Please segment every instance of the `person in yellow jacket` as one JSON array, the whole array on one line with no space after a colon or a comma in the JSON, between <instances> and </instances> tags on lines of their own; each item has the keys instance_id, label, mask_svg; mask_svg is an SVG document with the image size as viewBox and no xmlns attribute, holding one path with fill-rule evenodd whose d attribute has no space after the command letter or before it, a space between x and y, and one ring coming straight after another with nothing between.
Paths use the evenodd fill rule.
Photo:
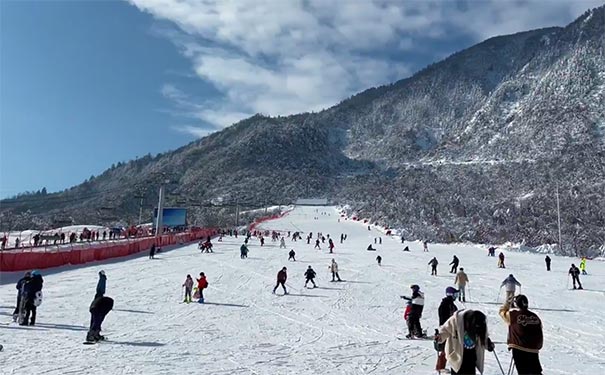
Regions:
<instances>
[{"instance_id":1,"label":"person in yellow jacket","mask_svg":"<svg viewBox=\"0 0 605 375\"><path fill-rule=\"evenodd\" d=\"M506 300L499 310L499 314L508 326L508 333L507 344L512 353L518 375L542 375L542 369L539 358L539 352L543 345L543 334L541 321L539 317L528 309L528 300L525 295L519 294L514 299L514 304L517 308L511 308L509 300Z\"/></svg>"},{"instance_id":2,"label":"person in yellow jacket","mask_svg":"<svg viewBox=\"0 0 605 375\"><path fill-rule=\"evenodd\" d=\"M586 257L582 257L579 267L581 271L582 275L587 275L586 268Z\"/></svg>"}]
</instances>

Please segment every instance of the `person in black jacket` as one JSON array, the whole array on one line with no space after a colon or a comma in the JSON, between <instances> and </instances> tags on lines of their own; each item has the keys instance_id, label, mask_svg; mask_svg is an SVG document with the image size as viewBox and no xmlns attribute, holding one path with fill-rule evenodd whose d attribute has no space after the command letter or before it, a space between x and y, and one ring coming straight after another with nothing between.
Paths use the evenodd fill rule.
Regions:
<instances>
[{"instance_id":1,"label":"person in black jacket","mask_svg":"<svg viewBox=\"0 0 605 375\"><path fill-rule=\"evenodd\" d=\"M545 258L546 267L547 271L550 271L551 269L551 259L547 254Z\"/></svg>"},{"instance_id":2,"label":"person in black jacket","mask_svg":"<svg viewBox=\"0 0 605 375\"><path fill-rule=\"evenodd\" d=\"M289 257L288 260L296 261L295 256L296 253L295 252L292 248L289 253Z\"/></svg>"},{"instance_id":3,"label":"person in black jacket","mask_svg":"<svg viewBox=\"0 0 605 375\"><path fill-rule=\"evenodd\" d=\"M403 296L400 297L407 300L412 302L411 309L408 319L408 324L409 334L405 337L410 339L416 337L423 337L424 333L422 330L420 322L424 305L424 293L420 291L420 287L414 284L410 287L412 291L411 297Z\"/></svg>"},{"instance_id":4,"label":"person in black jacket","mask_svg":"<svg viewBox=\"0 0 605 375\"><path fill-rule=\"evenodd\" d=\"M106 339L104 336L100 335L102 322L106 316L112 309L114 304L114 300L109 297L102 296L94 299L89 308L91 315L91 324L89 330L87 334L86 341L93 342Z\"/></svg>"},{"instance_id":5,"label":"person in black jacket","mask_svg":"<svg viewBox=\"0 0 605 375\"><path fill-rule=\"evenodd\" d=\"M572 276L573 285L573 289L583 289L579 278L580 272L579 268L576 267L575 264L571 264L568 274ZM578 287L576 287L576 281L578 285Z\"/></svg>"},{"instance_id":6,"label":"person in black jacket","mask_svg":"<svg viewBox=\"0 0 605 375\"><path fill-rule=\"evenodd\" d=\"M154 244L153 243L150 249L149 258L150 259L154 259L154 256L156 252L156 245Z\"/></svg>"},{"instance_id":7,"label":"person in black jacket","mask_svg":"<svg viewBox=\"0 0 605 375\"><path fill-rule=\"evenodd\" d=\"M37 305L38 293L41 292L43 285L43 280L41 274L35 270L31 272L32 278L24 284L24 293L22 298L25 298L25 314L22 321L18 323L27 327L29 319L29 325L35 325L37 310ZM31 315L31 321L30 318L30 313Z\"/></svg>"},{"instance_id":8,"label":"person in black jacket","mask_svg":"<svg viewBox=\"0 0 605 375\"><path fill-rule=\"evenodd\" d=\"M24 302L23 297L22 299L24 292L24 285L31 280L31 274L28 270L24 275L24 277L19 280L16 285L16 289L18 290L17 297L17 304L15 309L13 313L13 321L16 322L19 317L20 312L24 312L20 310L22 310L22 301Z\"/></svg>"},{"instance_id":9,"label":"person in black jacket","mask_svg":"<svg viewBox=\"0 0 605 375\"><path fill-rule=\"evenodd\" d=\"M438 309L439 322L439 326L442 326L458 309L454 302L455 302L459 291L452 287L447 287L445 291L446 297L442 299L441 303ZM438 351L438 357L436 366L436 370L439 372L445 369L447 363L445 351L445 343L440 344L436 342L436 347ZM436 333L438 335L438 329Z\"/></svg>"},{"instance_id":10,"label":"person in black jacket","mask_svg":"<svg viewBox=\"0 0 605 375\"><path fill-rule=\"evenodd\" d=\"M458 266L459 264L459 260L455 254L453 257L452 263L451 261L450 265L452 265L452 267L450 271L450 273L457 273Z\"/></svg>"},{"instance_id":11,"label":"person in black jacket","mask_svg":"<svg viewBox=\"0 0 605 375\"><path fill-rule=\"evenodd\" d=\"M316 273L312 268L312 266L308 266L308 268L305 273L304 275L306 279L305 284L305 286L306 288L309 281L313 284L313 288L315 288L317 287L314 281L315 276L316 278Z\"/></svg>"}]
</instances>

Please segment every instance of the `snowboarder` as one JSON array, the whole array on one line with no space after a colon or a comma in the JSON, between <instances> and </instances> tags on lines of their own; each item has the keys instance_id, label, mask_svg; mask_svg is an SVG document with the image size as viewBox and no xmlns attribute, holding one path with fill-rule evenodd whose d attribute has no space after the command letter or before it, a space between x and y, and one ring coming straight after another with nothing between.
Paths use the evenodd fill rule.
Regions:
<instances>
[{"instance_id":1,"label":"snowboarder","mask_svg":"<svg viewBox=\"0 0 605 375\"><path fill-rule=\"evenodd\" d=\"M500 309L499 314L508 326L508 340L507 338L508 349L512 351L512 355L518 375L542 375L542 369L539 358L539 351L542 347L543 343L543 334L541 321L539 317L528 309L528 298L524 295L520 294L514 298L514 305L518 308L512 308L507 300Z\"/></svg>"},{"instance_id":2,"label":"snowboarder","mask_svg":"<svg viewBox=\"0 0 605 375\"><path fill-rule=\"evenodd\" d=\"M328 239L329 245L329 253L333 253L334 245L333 241L330 237L330 239Z\"/></svg>"},{"instance_id":3,"label":"snowboarder","mask_svg":"<svg viewBox=\"0 0 605 375\"><path fill-rule=\"evenodd\" d=\"M428 241L424 241L423 244L423 250L424 252L428 252L429 251L428 248Z\"/></svg>"},{"instance_id":4,"label":"snowboarder","mask_svg":"<svg viewBox=\"0 0 605 375\"><path fill-rule=\"evenodd\" d=\"M182 285L185 289L184 295L185 293L184 301L182 302L187 303L193 302L192 301L192 295L193 285L194 283L192 278L190 274L186 275L186 279Z\"/></svg>"},{"instance_id":5,"label":"snowboarder","mask_svg":"<svg viewBox=\"0 0 605 375\"><path fill-rule=\"evenodd\" d=\"M582 275L587 275L586 268L586 257L582 257L579 267L580 270Z\"/></svg>"},{"instance_id":6,"label":"snowboarder","mask_svg":"<svg viewBox=\"0 0 605 375\"><path fill-rule=\"evenodd\" d=\"M338 270L338 265L334 258L333 258L331 262L331 265L327 268L329 268L332 274L332 282L337 281L342 281L339 275ZM334 279L336 278L337 280Z\"/></svg>"},{"instance_id":7,"label":"snowboarder","mask_svg":"<svg viewBox=\"0 0 605 375\"><path fill-rule=\"evenodd\" d=\"M247 248L246 244L242 244L240 248L240 258L242 259L246 259L249 251L248 246Z\"/></svg>"},{"instance_id":8,"label":"snowboarder","mask_svg":"<svg viewBox=\"0 0 605 375\"><path fill-rule=\"evenodd\" d=\"M16 307L13 313L13 321L16 322L21 318L24 312L24 308L25 300L23 297L24 293L24 288L25 284L31 280L31 274L28 270L21 279L17 282L16 286L17 292L18 290L17 297L17 302Z\"/></svg>"},{"instance_id":9,"label":"snowboarder","mask_svg":"<svg viewBox=\"0 0 605 375\"><path fill-rule=\"evenodd\" d=\"M308 282L310 282L313 284L313 288L315 288L317 287L314 281L315 276L316 278L316 272L311 268L313 267L309 265L304 275L306 279L305 283L305 287L307 287Z\"/></svg>"},{"instance_id":10,"label":"snowboarder","mask_svg":"<svg viewBox=\"0 0 605 375\"><path fill-rule=\"evenodd\" d=\"M288 293L286 289L285 284L287 280L287 269L288 268L284 267L278 272L277 277L277 282L273 290L273 294L275 294L277 288L281 285L284 291L284 295L287 295Z\"/></svg>"},{"instance_id":11,"label":"snowboarder","mask_svg":"<svg viewBox=\"0 0 605 375\"><path fill-rule=\"evenodd\" d=\"M516 289L516 285L517 286L521 287L521 284L517 281L513 275L514 274L510 274L502 283L500 288L505 287L506 295L505 301L506 300L510 304L512 304Z\"/></svg>"},{"instance_id":12,"label":"snowboarder","mask_svg":"<svg viewBox=\"0 0 605 375\"><path fill-rule=\"evenodd\" d=\"M379 266L381 266L382 257L379 255L376 257L376 260Z\"/></svg>"},{"instance_id":13,"label":"snowboarder","mask_svg":"<svg viewBox=\"0 0 605 375\"><path fill-rule=\"evenodd\" d=\"M208 282L204 272L200 272L199 277L200 275L200 279L196 279L199 296L198 303L202 304L204 303L204 299L203 290L204 289L208 287Z\"/></svg>"},{"instance_id":14,"label":"snowboarder","mask_svg":"<svg viewBox=\"0 0 605 375\"><path fill-rule=\"evenodd\" d=\"M321 251L320 244L320 239L316 239L315 245L314 249L320 249Z\"/></svg>"},{"instance_id":15,"label":"snowboarder","mask_svg":"<svg viewBox=\"0 0 605 375\"><path fill-rule=\"evenodd\" d=\"M459 260L455 254L453 257L453 258L452 262L448 265L452 265L452 267L450 271L450 273L456 274L457 272L458 267L459 263Z\"/></svg>"},{"instance_id":16,"label":"snowboarder","mask_svg":"<svg viewBox=\"0 0 605 375\"><path fill-rule=\"evenodd\" d=\"M376 249L372 247L372 243L371 245L370 243L366 250L369 251L376 251Z\"/></svg>"},{"instance_id":17,"label":"snowboarder","mask_svg":"<svg viewBox=\"0 0 605 375\"><path fill-rule=\"evenodd\" d=\"M106 289L106 282L107 278L104 270L100 270L98 276L99 274L99 278L96 289L96 293L94 298L96 299L96 298L104 296Z\"/></svg>"},{"instance_id":18,"label":"snowboarder","mask_svg":"<svg viewBox=\"0 0 605 375\"><path fill-rule=\"evenodd\" d=\"M153 244L152 245L150 249L149 258L150 259L154 259L154 256L156 252L156 247L155 243Z\"/></svg>"},{"instance_id":19,"label":"snowboarder","mask_svg":"<svg viewBox=\"0 0 605 375\"><path fill-rule=\"evenodd\" d=\"M409 332L406 338L410 339L415 337L419 338L424 336L420 323L420 318L421 318L424 305L424 293L420 291L420 287L414 284L410 287L412 291L411 297L401 296L401 298L412 302L410 314L408 318L408 326Z\"/></svg>"},{"instance_id":20,"label":"snowboarder","mask_svg":"<svg viewBox=\"0 0 605 375\"><path fill-rule=\"evenodd\" d=\"M506 268L505 265L504 260L505 262L505 257L503 253L501 252L500 251L498 258L498 268Z\"/></svg>"},{"instance_id":21,"label":"snowboarder","mask_svg":"<svg viewBox=\"0 0 605 375\"><path fill-rule=\"evenodd\" d=\"M438 308L439 326L443 325L458 309L456 305L455 306L455 301L458 296L458 290L452 287L447 287L445 291L446 296L442 300L440 305ZM438 357L436 367L436 371L440 372L445 369L447 362L445 352L445 343L439 344L437 341Z\"/></svg>"},{"instance_id":22,"label":"snowboarder","mask_svg":"<svg viewBox=\"0 0 605 375\"><path fill-rule=\"evenodd\" d=\"M106 316L112 309L114 304L114 300L109 297L102 296L94 299L89 308L89 311L91 315L91 324L88 332L86 338L86 342L91 343L96 342L101 340L105 340L105 337L100 334L101 330L101 326L103 321Z\"/></svg>"},{"instance_id":23,"label":"snowboarder","mask_svg":"<svg viewBox=\"0 0 605 375\"><path fill-rule=\"evenodd\" d=\"M280 248L284 248L285 250L286 246L286 245L284 237L281 237L280 240Z\"/></svg>"},{"instance_id":24,"label":"snowboarder","mask_svg":"<svg viewBox=\"0 0 605 375\"><path fill-rule=\"evenodd\" d=\"M578 289L583 289L579 278L580 272L579 268L578 268L573 264L572 263L568 273L568 274L572 276L573 285L573 289ZM576 281L578 286L577 288L576 287Z\"/></svg>"},{"instance_id":25,"label":"snowboarder","mask_svg":"<svg viewBox=\"0 0 605 375\"><path fill-rule=\"evenodd\" d=\"M435 256L434 258L429 261L428 264L431 265L431 275L437 275L437 268L438 262Z\"/></svg>"},{"instance_id":26,"label":"snowboarder","mask_svg":"<svg viewBox=\"0 0 605 375\"><path fill-rule=\"evenodd\" d=\"M476 374L476 369L482 374L484 370L485 349L491 352L494 350L494 343L489 339L487 330L486 317L482 312L468 309L464 309L456 312L440 327L436 339L438 343L445 343L445 348L446 358L451 367L451 374Z\"/></svg>"},{"instance_id":27,"label":"snowboarder","mask_svg":"<svg viewBox=\"0 0 605 375\"><path fill-rule=\"evenodd\" d=\"M408 246L407 246L402 250L405 252L410 252L410 250Z\"/></svg>"},{"instance_id":28,"label":"snowboarder","mask_svg":"<svg viewBox=\"0 0 605 375\"><path fill-rule=\"evenodd\" d=\"M293 260L291 261L296 261L295 256L295 252L292 248L289 253L289 256L288 261Z\"/></svg>"},{"instance_id":29,"label":"snowboarder","mask_svg":"<svg viewBox=\"0 0 605 375\"><path fill-rule=\"evenodd\" d=\"M18 323L21 325L27 326L31 313L31 319L29 323L31 326L35 325L36 318L37 312L37 307L40 305L42 296L41 293L43 285L43 280L41 275L38 270L34 270L31 274L31 280L30 280L24 284L24 293L22 296L25 302L25 312L22 321Z\"/></svg>"},{"instance_id":30,"label":"snowboarder","mask_svg":"<svg viewBox=\"0 0 605 375\"><path fill-rule=\"evenodd\" d=\"M547 271L550 271L551 269L551 259L547 254L545 258L546 267Z\"/></svg>"},{"instance_id":31,"label":"snowboarder","mask_svg":"<svg viewBox=\"0 0 605 375\"><path fill-rule=\"evenodd\" d=\"M457 287L459 292L458 296L458 300L464 302L466 302L465 297L466 292L465 294L466 285L469 281L467 274L464 272L464 268L461 267L459 272L456 275L455 281L454 282Z\"/></svg>"}]
</instances>

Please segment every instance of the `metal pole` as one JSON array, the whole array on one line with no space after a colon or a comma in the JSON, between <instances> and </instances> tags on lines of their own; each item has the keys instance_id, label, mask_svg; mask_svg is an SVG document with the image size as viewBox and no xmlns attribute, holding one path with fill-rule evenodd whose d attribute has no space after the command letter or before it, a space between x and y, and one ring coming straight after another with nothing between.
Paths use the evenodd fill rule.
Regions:
<instances>
[{"instance_id":1,"label":"metal pole","mask_svg":"<svg viewBox=\"0 0 605 375\"><path fill-rule=\"evenodd\" d=\"M142 211L143 197L141 197L140 202L139 218L138 221L139 226L141 225L142 219Z\"/></svg>"},{"instance_id":2,"label":"metal pole","mask_svg":"<svg viewBox=\"0 0 605 375\"><path fill-rule=\"evenodd\" d=\"M159 194L159 198L157 212L156 231L155 236L157 237L161 236L163 227L163 216L164 194L164 186L163 181L160 186Z\"/></svg>"},{"instance_id":3,"label":"metal pole","mask_svg":"<svg viewBox=\"0 0 605 375\"><path fill-rule=\"evenodd\" d=\"M558 228L558 232L559 248L562 253L563 250L562 243L561 228L560 209L559 193L558 182L556 185L556 196L557 210Z\"/></svg>"},{"instance_id":4,"label":"metal pole","mask_svg":"<svg viewBox=\"0 0 605 375\"><path fill-rule=\"evenodd\" d=\"M236 230L239 225L239 203L240 202L236 201L236 216L235 220Z\"/></svg>"}]
</instances>

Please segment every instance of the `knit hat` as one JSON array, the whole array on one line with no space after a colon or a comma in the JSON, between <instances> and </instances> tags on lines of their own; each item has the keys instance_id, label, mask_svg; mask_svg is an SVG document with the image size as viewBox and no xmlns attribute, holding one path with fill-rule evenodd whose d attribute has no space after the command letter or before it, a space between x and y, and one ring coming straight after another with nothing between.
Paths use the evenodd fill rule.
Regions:
<instances>
[{"instance_id":1,"label":"knit hat","mask_svg":"<svg viewBox=\"0 0 605 375\"><path fill-rule=\"evenodd\" d=\"M447 287L445 290L446 297L447 296L452 296L452 297L456 295L459 291L453 287Z\"/></svg>"}]
</instances>

